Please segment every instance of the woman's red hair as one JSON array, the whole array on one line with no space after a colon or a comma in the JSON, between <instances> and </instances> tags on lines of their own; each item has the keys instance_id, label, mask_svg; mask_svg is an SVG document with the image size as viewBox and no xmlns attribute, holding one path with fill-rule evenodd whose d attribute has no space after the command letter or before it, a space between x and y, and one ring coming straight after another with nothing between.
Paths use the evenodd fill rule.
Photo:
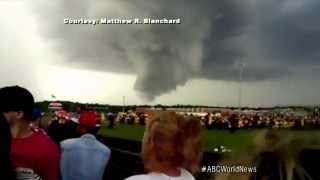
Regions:
<instances>
[{"instance_id":1,"label":"woman's red hair","mask_svg":"<svg viewBox=\"0 0 320 180\"><path fill-rule=\"evenodd\" d=\"M186 118L173 112L160 112L152 117L148 122L146 128L143 141L142 152L142 156L146 170L151 171L161 172L161 167L164 165L171 167L184 167L192 171L198 170L198 166L201 156L201 143L200 132L201 126L199 120L190 118Z\"/></svg>"}]
</instances>

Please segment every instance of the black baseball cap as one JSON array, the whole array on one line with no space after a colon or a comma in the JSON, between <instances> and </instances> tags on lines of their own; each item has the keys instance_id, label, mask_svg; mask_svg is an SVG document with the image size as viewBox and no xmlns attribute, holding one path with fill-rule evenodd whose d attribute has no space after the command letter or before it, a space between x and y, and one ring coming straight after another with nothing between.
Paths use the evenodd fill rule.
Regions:
<instances>
[{"instance_id":1,"label":"black baseball cap","mask_svg":"<svg viewBox=\"0 0 320 180\"><path fill-rule=\"evenodd\" d=\"M10 86L6 87L0 88L0 111L2 112L19 111L23 111L27 116L32 117L33 108L35 103L34 98L30 91L22 87L18 86Z\"/></svg>"}]
</instances>

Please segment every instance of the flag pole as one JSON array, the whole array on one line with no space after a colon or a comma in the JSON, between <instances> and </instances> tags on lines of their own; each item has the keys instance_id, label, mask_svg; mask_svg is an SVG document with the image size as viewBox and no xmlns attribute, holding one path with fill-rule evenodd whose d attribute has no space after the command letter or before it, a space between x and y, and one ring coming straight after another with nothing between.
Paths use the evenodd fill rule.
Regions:
<instances>
[{"instance_id":1,"label":"flag pole","mask_svg":"<svg viewBox=\"0 0 320 180\"><path fill-rule=\"evenodd\" d=\"M124 114L125 110L125 96L123 96L123 106L122 111Z\"/></svg>"}]
</instances>

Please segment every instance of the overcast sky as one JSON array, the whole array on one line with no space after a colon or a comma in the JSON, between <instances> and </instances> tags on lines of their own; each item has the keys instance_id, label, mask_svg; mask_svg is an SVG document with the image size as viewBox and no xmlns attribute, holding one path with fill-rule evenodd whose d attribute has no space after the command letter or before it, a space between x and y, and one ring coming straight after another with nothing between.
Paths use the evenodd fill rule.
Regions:
<instances>
[{"instance_id":1,"label":"overcast sky","mask_svg":"<svg viewBox=\"0 0 320 180\"><path fill-rule=\"evenodd\" d=\"M241 1L235 0L224 1L218 0L185 1L179 0L173 1L139 0L135 1L113 0L106 1L62 0L48 1L38 0L32 1L12 0L0 0L0 77L0 86L21 85L31 90L38 100L51 99L52 93L59 99L66 100L115 104L122 104L122 97L126 96L126 104L187 104L229 106L238 106L240 64L244 64L242 87L242 105L249 106L300 105L309 105L320 104L320 59L320 24L317 19L320 15L320 1L316 0L245 0ZM154 25L140 24L122 25L102 24L94 26L90 25L68 25L63 23L64 18L86 18L91 19L110 18L164 18L181 18L181 24L169 25Z\"/></svg>"}]
</instances>

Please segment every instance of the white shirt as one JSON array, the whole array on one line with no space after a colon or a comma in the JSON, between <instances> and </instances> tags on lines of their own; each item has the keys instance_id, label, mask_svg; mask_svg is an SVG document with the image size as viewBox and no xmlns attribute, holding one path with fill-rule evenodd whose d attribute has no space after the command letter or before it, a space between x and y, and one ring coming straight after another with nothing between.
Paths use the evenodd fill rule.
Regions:
<instances>
[{"instance_id":1,"label":"white shirt","mask_svg":"<svg viewBox=\"0 0 320 180\"><path fill-rule=\"evenodd\" d=\"M144 175L138 175L132 176L128 178L124 179L127 180L195 180L191 173L190 173L186 170L182 168L180 169L181 173L180 176L174 177L169 176L162 173L152 172L148 174Z\"/></svg>"}]
</instances>

